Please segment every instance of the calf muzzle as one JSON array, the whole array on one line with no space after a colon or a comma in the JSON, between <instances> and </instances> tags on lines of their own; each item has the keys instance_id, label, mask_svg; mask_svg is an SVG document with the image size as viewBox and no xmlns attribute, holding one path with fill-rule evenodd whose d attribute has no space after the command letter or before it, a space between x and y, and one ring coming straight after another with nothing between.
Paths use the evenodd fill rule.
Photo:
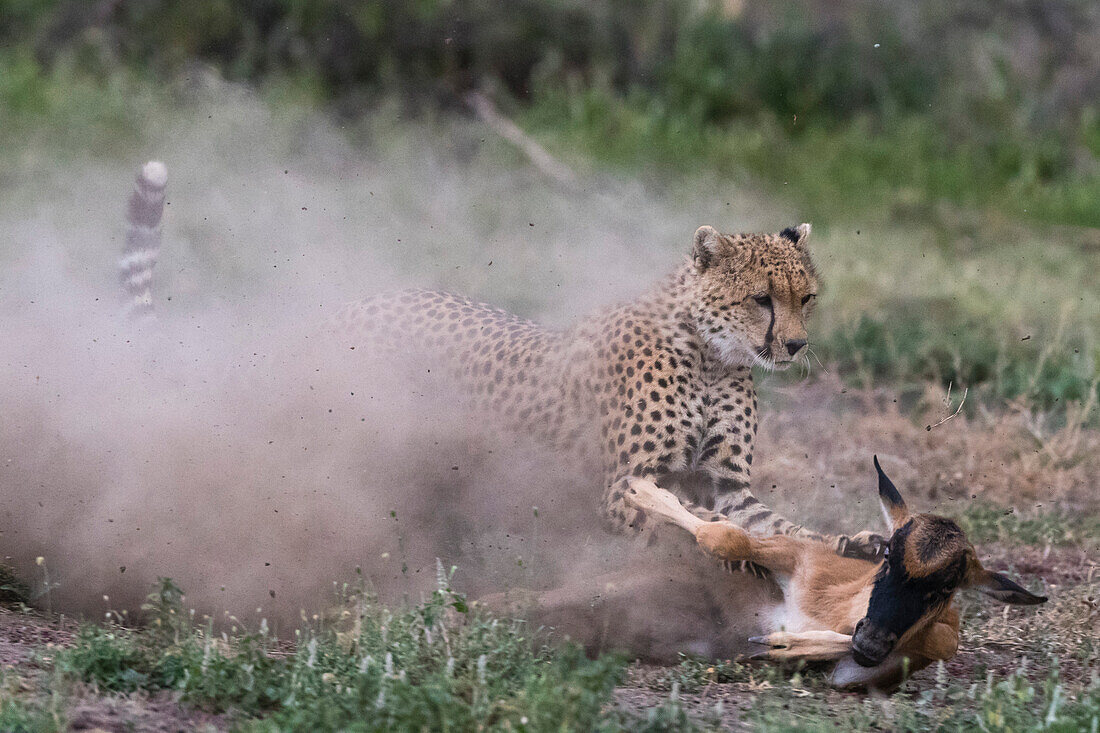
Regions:
<instances>
[{"instance_id":1,"label":"calf muzzle","mask_svg":"<svg viewBox=\"0 0 1100 733\"><path fill-rule=\"evenodd\" d=\"M863 667L872 667L879 664L893 651L898 639L895 633L877 627L870 623L865 617L857 625L852 638L852 655L854 660Z\"/></svg>"}]
</instances>

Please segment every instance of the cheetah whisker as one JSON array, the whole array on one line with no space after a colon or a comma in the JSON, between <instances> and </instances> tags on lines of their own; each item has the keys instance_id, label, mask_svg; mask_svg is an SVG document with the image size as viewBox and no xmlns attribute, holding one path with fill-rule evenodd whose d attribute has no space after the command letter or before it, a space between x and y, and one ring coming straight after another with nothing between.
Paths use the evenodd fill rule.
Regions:
<instances>
[{"instance_id":1,"label":"cheetah whisker","mask_svg":"<svg viewBox=\"0 0 1100 733\"><path fill-rule=\"evenodd\" d=\"M813 358L819 365L825 374L829 374L828 370L821 361L817 354L813 350L809 345L806 346L807 358L807 362L809 362L809 356L812 356Z\"/></svg>"},{"instance_id":2,"label":"cheetah whisker","mask_svg":"<svg viewBox=\"0 0 1100 733\"><path fill-rule=\"evenodd\" d=\"M765 370L770 371L775 370L775 363L766 357L767 347L763 347L755 351L753 358L753 366L758 366Z\"/></svg>"}]
</instances>

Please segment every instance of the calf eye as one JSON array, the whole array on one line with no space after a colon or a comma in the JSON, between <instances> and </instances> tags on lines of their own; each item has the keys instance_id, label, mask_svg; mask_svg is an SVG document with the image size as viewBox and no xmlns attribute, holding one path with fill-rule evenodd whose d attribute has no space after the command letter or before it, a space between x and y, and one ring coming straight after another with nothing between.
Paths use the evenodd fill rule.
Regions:
<instances>
[{"instance_id":1,"label":"calf eye","mask_svg":"<svg viewBox=\"0 0 1100 733\"><path fill-rule=\"evenodd\" d=\"M760 305L764 307L771 307L772 303L770 296L766 294L752 296L754 297L752 298Z\"/></svg>"}]
</instances>

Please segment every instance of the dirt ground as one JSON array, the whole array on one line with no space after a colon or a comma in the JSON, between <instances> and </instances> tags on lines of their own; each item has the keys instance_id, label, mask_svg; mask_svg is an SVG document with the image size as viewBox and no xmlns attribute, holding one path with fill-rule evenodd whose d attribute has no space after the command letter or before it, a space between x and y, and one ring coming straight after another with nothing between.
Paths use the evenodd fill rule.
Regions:
<instances>
[{"instance_id":1,"label":"dirt ground","mask_svg":"<svg viewBox=\"0 0 1100 733\"><path fill-rule=\"evenodd\" d=\"M964 612L963 640L958 655L945 665L949 678L970 679L978 666L998 674L1011 673L1037 644L1072 649L1086 636L1100 634L1100 558L1079 548L1040 548L997 545L983 548L989 568L1044 579L1052 600L1041 618L1031 611L992 605L970 594L958 601ZM667 700L674 683L685 712L694 719L714 724L716 704L721 703L720 725L730 729L746 729L745 712L776 686L775 669L754 661L738 681L711 681L703 666L691 685L685 665L665 666L635 663L629 667L624 683L614 693L615 704L624 710L637 711L656 707ZM123 732L138 730L159 732L228 730L231 722L227 716L215 715L183 705L171 694L100 695L95 689L79 685L71 690L64 713L71 730ZM0 607L0 668L5 689L16 694L49 687L53 651L72 644L77 625L72 619L31 611ZM795 687L796 693L814 697L827 706L861 699L859 694L832 691L811 677L804 688ZM1083 682L1094 672L1067 655L1061 665L1061 678L1069 687ZM934 666L919 672L898 695L914 696L933 685L937 672ZM1038 680L1050 671L1037 664L1032 670ZM1053 636L1033 632L1041 625Z\"/></svg>"},{"instance_id":2,"label":"dirt ground","mask_svg":"<svg viewBox=\"0 0 1100 733\"><path fill-rule=\"evenodd\" d=\"M78 686L73 689L64 713L70 730L124 732L139 730L160 733L226 729L224 716L217 716L183 706L169 694L117 696L100 694L90 687ZM73 644L77 623L62 616L49 616L42 613L0 607L0 668L6 689L16 694L50 686L53 654L57 649Z\"/></svg>"},{"instance_id":3,"label":"dirt ground","mask_svg":"<svg viewBox=\"0 0 1100 733\"><path fill-rule=\"evenodd\" d=\"M929 392L904 410L888 392L853 391L827 376L792 387L775 386L767 395L753 482L762 499L796 519L812 516L818 528L836 531L881 530L870 457L877 453L914 510L957 514L969 506L987 503L999 514L1069 517L1055 521L1095 520L1100 504L1095 482L1100 473L1100 431L1086 427L1072 412L1061 423L1016 407L996 414L980 411L935 424L952 413L941 393ZM1091 531L1075 535L1071 527L1055 542L1036 537L998 536L996 540L975 541L984 565L1010 574L1032 588L1038 583L1051 601L1038 610L1001 606L968 591L957 598L963 619L961 650L940 672L934 666L920 672L894 697L914 698L938 683L937 674L966 681L1017 671L1024 657L1040 661L1026 670L1038 680L1050 674L1050 661L1057 658L1061 682L1079 690L1096 671L1085 667L1093 657L1079 652L1100 637L1100 536ZM72 644L78 623L71 618L7 606L0 606L0 691L17 697L64 687L62 712L72 730L132 731L226 730L232 720L183 705L171 694L102 695L90 687L58 679L52 667L53 650ZM769 694L782 701L803 696L821 706L859 705L860 696L828 690L822 675L811 670L789 670L779 677L775 668L753 662L731 675L704 662L686 660L678 665L632 664L614 697L617 707L635 712L662 704L674 689L686 714L700 722L738 729L752 725L745 717Z\"/></svg>"},{"instance_id":4,"label":"dirt ground","mask_svg":"<svg viewBox=\"0 0 1100 733\"><path fill-rule=\"evenodd\" d=\"M1071 649L1079 644L1082 636L1100 634L1100 558L1076 548L1044 549L997 545L985 548L989 568L1029 577L1041 577L1047 581L1052 600L1047 619L1056 643ZM978 666L1002 676L1020 668L1021 659L1042 642L1028 631L1045 621L1028 611L987 603L975 594L958 601L965 614L975 612L971 605L984 606L984 617L972 617L964 621L962 642L958 654L944 665L949 678L969 680ZM744 726L743 713L754 705L754 697L773 689L764 663L754 663L759 673L744 681L729 682L709 681L704 678L698 689L680 692L680 700L690 717L707 720L717 703L722 702L721 726L735 729ZM629 709L650 708L666 699L679 670L675 667L635 664L630 667L626 683L616 691L616 704ZM1094 671L1066 656L1061 663L1061 679L1068 685L1084 683ZM915 696L932 685L937 672L935 665L916 673L909 684L896 695ZM863 698L863 694L831 691L819 681L805 692L822 698L826 705ZM1050 670L1038 664L1031 669L1034 679L1044 678ZM1064 619L1067 612L1074 620Z\"/></svg>"}]
</instances>

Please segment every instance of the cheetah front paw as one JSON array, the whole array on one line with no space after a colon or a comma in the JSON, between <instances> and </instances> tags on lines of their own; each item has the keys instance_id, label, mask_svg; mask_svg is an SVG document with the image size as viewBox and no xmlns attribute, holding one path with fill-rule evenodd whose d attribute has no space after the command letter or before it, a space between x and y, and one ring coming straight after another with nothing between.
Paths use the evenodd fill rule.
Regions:
<instances>
[{"instance_id":1,"label":"cheetah front paw","mask_svg":"<svg viewBox=\"0 0 1100 733\"><path fill-rule=\"evenodd\" d=\"M765 579L771 576L771 571L764 567L749 561L733 561L727 560L722 562L722 566L727 572L734 573L745 573L760 579Z\"/></svg>"},{"instance_id":2,"label":"cheetah front paw","mask_svg":"<svg viewBox=\"0 0 1100 733\"><path fill-rule=\"evenodd\" d=\"M879 534L869 531L863 531L851 537L842 535L838 539L836 547L836 553L841 556L872 561L883 559L889 539Z\"/></svg>"}]
</instances>

